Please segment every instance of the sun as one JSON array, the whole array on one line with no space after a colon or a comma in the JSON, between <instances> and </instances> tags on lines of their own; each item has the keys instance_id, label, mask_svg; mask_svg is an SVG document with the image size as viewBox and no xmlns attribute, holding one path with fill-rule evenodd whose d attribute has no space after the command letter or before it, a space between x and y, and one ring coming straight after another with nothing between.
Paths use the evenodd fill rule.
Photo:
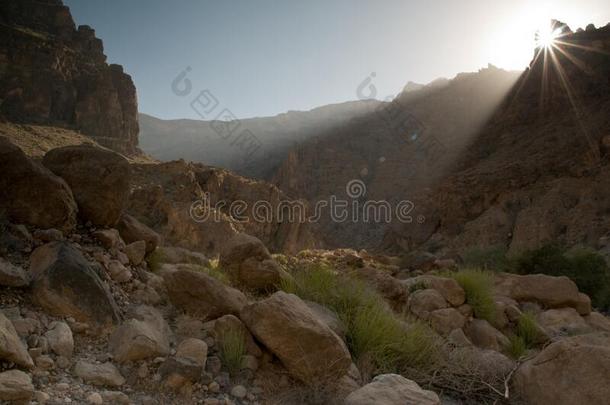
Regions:
<instances>
[{"instance_id":1,"label":"sun","mask_svg":"<svg viewBox=\"0 0 610 405\"><path fill-rule=\"evenodd\" d=\"M553 27L552 25L547 25L537 30L535 38L537 47L549 48L553 46L558 38L559 38L562 32L561 26L560 28Z\"/></svg>"}]
</instances>

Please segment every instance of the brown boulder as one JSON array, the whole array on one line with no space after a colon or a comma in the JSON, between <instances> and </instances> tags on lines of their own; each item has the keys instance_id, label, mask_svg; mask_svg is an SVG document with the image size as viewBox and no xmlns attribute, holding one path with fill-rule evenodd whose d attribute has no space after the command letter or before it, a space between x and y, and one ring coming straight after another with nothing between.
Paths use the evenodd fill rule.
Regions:
<instances>
[{"instance_id":1,"label":"brown boulder","mask_svg":"<svg viewBox=\"0 0 610 405\"><path fill-rule=\"evenodd\" d=\"M500 352L510 344L508 338L495 328L488 322L482 319L473 319L464 327L464 331L468 338L477 346L484 349L489 349Z\"/></svg>"},{"instance_id":2,"label":"brown boulder","mask_svg":"<svg viewBox=\"0 0 610 405\"><path fill-rule=\"evenodd\" d=\"M233 288L226 286L221 282L205 273L187 270L177 270L175 271L167 271L163 275L169 298L174 305L193 316L200 316L206 319L214 319L227 314L237 315L246 304L247 300L244 294Z\"/></svg>"},{"instance_id":3,"label":"brown boulder","mask_svg":"<svg viewBox=\"0 0 610 405\"><path fill-rule=\"evenodd\" d=\"M41 165L32 161L16 146L11 143L4 137L0 137L0 211L4 211L10 220L17 223L23 223L42 228L57 228L66 231L71 231L76 224L77 206L72 193L65 181Z\"/></svg>"},{"instance_id":4,"label":"brown boulder","mask_svg":"<svg viewBox=\"0 0 610 405\"><path fill-rule=\"evenodd\" d=\"M133 217L123 212L116 226L123 240L127 243L133 243L142 240L146 242L146 253L152 253L161 242L161 236L153 230Z\"/></svg>"},{"instance_id":5,"label":"brown boulder","mask_svg":"<svg viewBox=\"0 0 610 405\"><path fill-rule=\"evenodd\" d=\"M113 355L115 360L121 363L169 355L170 347L170 329L167 323L156 309L146 306L140 306L132 310L129 316L130 318L114 331L109 340L109 350Z\"/></svg>"},{"instance_id":6,"label":"brown boulder","mask_svg":"<svg viewBox=\"0 0 610 405\"><path fill-rule=\"evenodd\" d=\"M513 383L516 394L530 404L547 404L562 405L585 404L600 404L607 403L610 396L610 385L607 380L610 375L610 336L606 333L600 333L566 338L551 344L541 351L537 356L521 365L514 376Z\"/></svg>"},{"instance_id":7,"label":"brown boulder","mask_svg":"<svg viewBox=\"0 0 610 405\"><path fill-rule=\"evenodd\" d=\"M234 283L249 289L256 290L272 290L279 284L284 273L280 266L273 260L269 252L262 242L258 238L242 233L234 236L223 250L220 257L220 266L229 273Z\"/></svg>"},{"instance_id":8,"label":"brown boulder","mask_svg":"<svg viewBox=\"0 0 610 405\"><path fill-rule=\"evenodd\" d=\"M47 152L43 159L43 165L62 178L69 184L79 208L79 213L82 218L99 226L112 226L117 223L126 204L129 196L130 167L128 161L120 155L114 152L89 145L76 145L57 148Z\"/></svg>"},{"instance_id":9,"label":"brown boulder","mask_svg":"<svg viewBox=\"0 0 610 405\"><path fill-rule=\"evenodd\" d=\"M27 286L29 283L29 275L20 267L15 266L6 260L0 257L0 286L21 287Z\"/></svg>"},{"instance_id":10,"label":"brown boulder","mask_svg":"<svg viewBox=\"0 0 610 405\"><path fill-rule=\"evenodd\" d=\"M440 293L433 289L425 289L423 290L417 290L409 296L408 305L410 311L419 318L427 320L431 312L440 309L447 308L448 304Z\"/></svg>"},{"instance_id":11,"label":"brown boulder","mask_svg":"<svg viewBox=\"0 0 610 405\"><path fill-rule=\"evenodd\" d=\"M578 288L574 282L565 276L557 277L539 274L525 275L519 275L504 273L496 274L494 286L496 294L509 297L519 302L536 302L549 308L570 307L575 308L582 304L582 298L579 293Z\"/></svg>"},{"instance_id":12,"label":"brown boulder","mask_svg":"<svg viewBox=\"0 0 610 405\"><path fill-rule=\"evenodd\" d=\"M249 305L243 308L240 317L256 338L281 360L284 365L294 377L306 383L313 383L331 380L336 380L344 376L352 363L350 354L342 340L322 321L318 319L302 300L296 296L279 291L268 298Z\"/></svg>"},{"instance_id":13,"label":"brown boulder","mask_svg":"<svg viewBox=\"0 0 610 405\"><path fill-rule=\"evenodd\" d=\"M35 249L30 258L30 272L33 278L32 287L32 299L44 309L57 316L67 316L72 317L81 322L88 323L93 326L103 327L117 323L120 319L119 311L115 302L107 287L78 250L66 242L52 242Z\"/></svg>"},{"instance_id":14,"label":"brown boulder","mask_svg":"<svg viewBox=\"0 0 610 405\"><path fill-rule=\"evenodd\" d=\"M20 339L11 321L5 317L1 310L0 313L0 359L11 362L26 368L32 368L34 365L32 359L28 353L26 348Z\"/></svg>"},{"instance_id":15,"label":"brown boulder","mask_svg":"<svg viewBox=\"0 0 610 405\"><path fill-rule=\"evenodd\" d=\"M408 404L427 405L440 405L441 402L437 394L431 391L423 390L416 382L407 379L402 376L394 374L383 374L375 377L372 382L351 393L345 400L345 405L369 405L373 404L382 405L404 405Z\"/></svg>"},{"instance_id":16,"label":"brown boulder","mask_svg":"<svg viewBox=\"0 0 610 405\"><path fill-rule=\"evenodd\" d=\"M429 319L430 324L435 331L442 335L448 335L453 330L462 328L466 322L466 318L455 308L446 308L444 309L440 309L430 312Z\"/></svg>"},{"instance_id":17,"label":"brown boulder","mask_svg":"<svg viewBox=\"0 0 610 405\"><path fill-rule=\"evenodd\" d=\"M576 310L572 308L562 308L560 309L552 309L544 311L537 315L536 319L539 325L541 326L548 336L552 337L564 335L573 335L587 333L591 332L594 329L586 322L584 318L580 316Z\"/></svg>"},{"instance_id":18,"label":"brown boulder","mask_svg":"<svg viewBox=\"0 0 610 405\"><path fill-rule=\"evenodd\" d=\"M19 370L10 370L0 373L0 400L9 402L10 403L27 403L34 395L34 387L32 383L31 377L27 374Z\"/></svg>"},{"instance_id":19,"label":"brown boulder","mask_svg":"<svg viewBox=\"0 0 610 405\"><path fill-rule=\"evenodd\" d=\"M465 303L465 292L455 279L428 275L417 276L403 281L407 288L420 283L426 286L426 288L437 290L451 306L457 307Z\"/></svg>"}]
</instances>

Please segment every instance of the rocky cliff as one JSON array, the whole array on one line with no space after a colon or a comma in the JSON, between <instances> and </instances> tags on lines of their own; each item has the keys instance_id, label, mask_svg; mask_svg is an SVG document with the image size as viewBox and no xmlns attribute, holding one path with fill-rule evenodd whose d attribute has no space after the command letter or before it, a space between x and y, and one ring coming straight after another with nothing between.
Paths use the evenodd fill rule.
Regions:
<instances>
[{"instance_id":1,"label":"rocky cliff","mask_svg":"<svg viewBox=\"0 0 610 405\"><path fill-rule=\"evenodd\" d=\"M403 249L412 249L423 244L436 249L444 247L463 249L469 246L501 246L513 253L535 248L552 241L569 245L584 244L595 247L610 227L608 220L610 181L609 149L610 141L610 26L597 29L590 26L575 33L564 27L564 33L551 48L537 49L535 57L486 126L481 130L451 168L449 174L432 188L415 190L416 215L424 215L429 223L423 227L404 225L395 227L387 236L388 245Z\"/></svg>"},{"instance_id":2,"label":"rocky cliff","mask_svg":"<svg viewBox=\"0 0 610 405\"><path fill-rule=\"evenodd\" d=\"M60 0L48 0L40 1L25 0L21 1L4 1L0 3L0 114L10 121L31 124L45 124L75 129L92 138L99 144L126 154L138 153L138 123L136 90L130 76L125 73L120 65L107 64L101 40L95 37L95 31L87 26L76 27L69 10Z\"/></svg>"},{"instance_id":3,"label":"rocky cliff","mask_svg":"<svg viewBox=\"0 0 610 405\"><path fill-rule=\"evenodd\" d=\"M380 104L375 111L352 120L345 126L325 132L293 149L275 174L274 183L292 197L306 198L312 205L321 200L329 200L332 196L348 200L349 218L353 218L352 202L356 201L346 196L346 185L351 181L360 182L366 190L358 201L361 208L367 200L385 200L393 207L412 198L414 191L430 187L445 176L451 165L467 147L520 75L490 66L475 73L463 73L451 80L438 80L424 87L411 86L390 103ZM386 221L332 221L327 211L320 220L327 246L373 247L379 244L388 228Z\"/></svg>"}]
</instances>

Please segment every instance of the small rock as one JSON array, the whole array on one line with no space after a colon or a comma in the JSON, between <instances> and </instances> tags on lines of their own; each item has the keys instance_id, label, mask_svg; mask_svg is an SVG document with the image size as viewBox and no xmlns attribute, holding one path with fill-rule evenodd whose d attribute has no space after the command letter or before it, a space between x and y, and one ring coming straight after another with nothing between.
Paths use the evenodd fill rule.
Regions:
<instances>
[{"instance_id":1,"label":"small rock","mask_svg":"<svg viewBox=\"0 0 610 405\"><path fill-rule=\"evenodd\" d=\"M84 381L93 385L106 386L122 386L126 381L117 368L111 363L97 364L93 364L83 361L79 361L75 366L74 371L76 375L84 380Z\"/></svg>"},{"instance_id":2,"label":"small rock","mask_svg":"<svg viewBox=\"0 0 610 405\"><path fill-rule=\"evenodd\" d=\"M44 404L48 401L50 400L50 395L45 392L41 391L35 391L34 396L35 400L40 404Z\"/></svg>"},{"instance_id":3,"label":"small rock","mask_svg":"<svg viewBox=\"0 0 610 405\"><path fill-rule=\"evenodd\" d=\"M208 390L213 393L217 393L220 392L220 386L216 381L212 381L208 386Z\"/></svg>"},{"instance_id":4,"label":"small rock","mask_svg":"<svg viewBox=\"0 0 610 405\"><path fill-rule=\"evenodd\" d=\"M245 398L247 394L247 390L244 386L240 385L235 385L231 390L231 395L239 399L241 399Z\"/></svg>"},{"instance_id":5,"label":"small rock","mask_svg":"<svg viewBox=\"0 0 610 405\"><path fill-rule=\"evenodd\" d=\"M202 367L205 367L207 356L208 351L208 347L206 343L199 339L192 338L188 338L183 341L178 345L176 353L176 357L184 358L192 361Z\"/></svg>"},{"instance_id":6,"label":"small rock","mask_svg":"<svg viewBox=\"0 0 610 405\"><path fill-rule=\"evenodd\" d=\"M42 370L50 370L54 368L54 362L52 358L50 356L46 355L43 355L36 357L35 361L36 367L37 367Z\"/></svg>"},{"instance_id":7,"label":"small rock","mask_svg":"<svg viewBox=\"0 0 610 405\"><path fill-rule=\"evenodd\" d=\"M15 266L9 262L4 259L0 257L0 285L12 287L23 287L28 285L30 280L28 275L25 270L20 267Z\"/></svg>"},{"instance_id":8,"label":"small rock","mask_svg":"<svg viewBox=\"0 0 610 405\"><path fill-rule=\"evenodd\" d=\"M64 239L64 236L62 232L56 229L50 228L52 229L40 230L36 230L33 235L35 239L47 243L47 242L60 241Z\"/></svg>"},{"instance_id":9,"label":"small rock","mask_svg":"<svg viewBox=\"0 0 610 405\"><path fill-rule=\"evenodd\" d=\"M2 343L0 346L0 358L17 364L27 368L32 368L34 364L24 345L21 341L11 321L5 317L1 310L0 312L0 342Z\"/></svg>"},{"instance_id":10,"label":"small rock","mask_svg":"<svg viewBox=\"0 0 610 405\"><path fill-rule=\"evenodd\" d=\"M139 265L143 260L146 254L146 242L142 240L131 243L125 247L125 253L129 259L130 263L134 265Z\"/></svg>"},{"instance_id":11,"label":"small rock","mask_svg":"<svg viewBox=\"0 0 610 405\"><path fill-rule=\"evenodd\" d=\"M53 322L50 326L50 330L44 334L48 341L50 349L55 353L60 356L71 358L74 347L74 342L72 332L69 326L64 322Z\"/></svg>"},{"instance_id":12,"label":"small rock","mask_svg":"<svg viewBox=\"0 0 610 405\"><path fill-rule=\"evenodd\" d=\"M88 403L96 405L100 405L103 404L103 399L101 395L99 393L95 392L95 393L90 394L86 399Z\"/></svg>"}]
</instances>

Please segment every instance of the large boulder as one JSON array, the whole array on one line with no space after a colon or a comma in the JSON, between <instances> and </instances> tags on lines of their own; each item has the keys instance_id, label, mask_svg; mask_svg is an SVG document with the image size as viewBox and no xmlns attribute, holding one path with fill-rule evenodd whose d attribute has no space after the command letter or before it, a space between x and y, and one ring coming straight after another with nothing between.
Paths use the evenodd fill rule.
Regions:
<instances>
[{"instance_id":1,"label":"large boulder","mask_svg":"<svg viewBox=\"0 0 610 405\"><path fill-rule=\"evenodd\" d=\"M128 161L120 155L114 152L89 145L74 145L54 149L48 152L43 159L43 165L62 178L69 184L79 208L81 217L99 226L112 226L117 223L126 204L129 196L130 167Z\"/></svg>"},{"instance_id":2,"label":"large boulder","mask_svg":"<svg viewBox=\"0 0 610 405\"><path fill-rule=\"evenodd\" d=\"M415 315L422 319L428 319L431 312L448 307L447 303L441 294L437 290L431 289L425 289L421 290L417 290L409 296L408 303L409 310Z\"/></svg>"},{"instance_id":3,"label":"large boulder","mask_svg":"<svg viewBox=\"0 0 610 405\"><path fill-rule=\"evenodd\" d=\"M487 321L482 319L473 319L464 327L464 331L467 336L475 345L484 349L489 349L497 351L501 351L509 345L509 339Z\"/></svg>"},{"instance_id":4,"label":"large boulder","mask_svg":"<svg viewBox=\"0 0 610 405\"><path fill-rule=\"evenodd\" d=\"M594 329L588 324L584 318L580 316L574 308L562 308L560 309L551 309L544 311L537 315L536 319L538 323L543 329L546 334L551 337L566 335L574 335L588 333Z\"/></svg>"},{"instance_id":5,"label":"large boulder","mask_svg":"<svg viewBox=\"0 0 610 405\"><path fill-rule=\"evenodd\" d=\"M462 328L466 321L466 317L460 313L456 308L445 308L430 312L429 319L430 324L435 331L442 335L446 336L453 330Z\"/></svg>"},{"instance_id":6,"label":"large boulder","mask_svg":"<svg viewBox=\"0 0 610 405\"><path fill-rule=\"evenodd\" d=\"M32 287L32 299L44 309L57 316L72 317L81 322L85 322L96 328L103 328L117 323L120 319L120 314L117 306L107 287L80 252L71 245L65 242L52 242L35 249L30 258L30 272L33 278Z\"/></svg>"},{"instance_id":7,"label":"large boulder","mask_svg":"<svg viewBox=\"0 0 610 405\"><path fill-rule=\"evenodd\" d=\"M162 246L164 247L158 247L156 251L159 256L162 263L173 264L190 264L207 267L210 265L209 260L204 254L179 247Z\"/></svg>"},{"instance_id":8,"label":"large boulder","mask_svg":"<svg viewBox=\"0 0 610 405\"><path fill-rule=\"evenodd\" d=\"M76 224L77 206L72 193L66 182L41 165L32 161L16 146L11 143L4 137L0 137L0 212L4 211L10 220L16 223L23 223L42 228L56 228L66 231L72 230Z\"/></svg>"},{"instance_id":9,"label":"large boulder","mask_svg":"<svg viewBox=\"0 0 610 405\"><path fill-rule=\"evenodd\" d=\"M163 275L169 298L174 305L192 315L201 317L205 319L214 319L227 314L231 314L238 315L247 302L246 296L238 290L225 285L220 281L202 272L186 270L178 270L176 271L167 271Z\"/></svg>"},{"instance_id":10,"label":"large boulder","mask_svg":"<svg viewBox=\"0 0 610 405\"><path fill-rule=\"evenodd\" d=\"M272 258L269 252L262 242L258 238L242 233L234 236L223 250L220 257L220 267L227 271L235 284L253 290L269 290L274 289L285 275L283 271L276 261Z\"/></svg>"},{"instance_id":11,"label":"large boulder","mask_svg":"<svg viewBox=\"0 0 610 405\"><path fill-rule=\"evenodd\" d=\"M383 374L375 377L372 382L351 393L345 400L345 405L404 405L408 404L427 405L440 405L441 402L437 394L431 391L424 390L415 382L395 374Z\"/></svg>"},{"instance_id":12,"label":"large boulder","mask_svg":"<svg viewBox=\"0 0 610 405\"><path fill-rule=\"evenodd\" d=\"M127 243L133 243L142 240L146 242L146 253L152 253L161 242L161 238L159 234L130 215L123 213L120 218L116 226L123 240Z\"/></svg>"},{"instance_id":13,"label":"large boulder","mask_svg":"<svg viewBox=\"0 0 610 405\"><path fill-rule=\"evenodd\" d=\"M465 301L465 292L455 279L429 275L423 275L401 281L409 288L418 285L423 285L427 288L437 290L449 304L455 307L462 305Z\"/></svg>"},{"instance_id":14,"label":"large boulder","mask_svg":"<svg viewBox=\"0 0 610 405\"><path fill-rule=\"evenodd\" d=\"M249 305L243 308L240 317L256 338L280 359L289 372L296 378L306 383L313 383L338 379L344 376L352 363L349 351L343 342L324 322L317 318L305 303L295 295L289 294L279 291L268 298Z\"/></svg>"},{"instance_id":15,"label":"large boulder","mask_svg":"<svg viewBox=\"0 0 610 405\"><path fill-rule=\"evenodd\" d=\"M131 311L128 315L129 319L114 331L109 340L109 350L113 355L115 360L121 363L158 357L168 355L170 350L170 329L167 323L156 309L146 306L139 306Z\"/></svg>"},{"instance_id":16,"label":"large boulder","mask_svg":"<svg viewBox=\"0 0 610 405\"><path fill-rule=\"evenodd\" d=\"M31 377L27 374L19 370L11 370L0 373L0 401L6 401L9 403L27 403L34 395L34 387L32 383Z\"/></svg>"},{"instance_id":17,"label":"large boulder","mask_svg":"<svg viewBox=\"0 0 610 405\"><path fill-rule=\"evenodd\" d=\"M6 260L0 257L0 285L4 286L15 287L23 287L29 285L29 275L20 267L15 266Z\"/></svg>"},{"instance_id":18,"label":"large boulder","mask_svg":"<svg viewBox=\"0 0 610 405\"><path fill-rule=\"evenodd\" d=\"M25 346L20 339L11 321L0 311L0 359L11 362L26 368L32 368L34 364Z\"/></svg>"},{"instance_id":19,"label":"large boulder","mask_svg":"<svg viewBox=\"0 0 610 405\"><path fill-rule=\"evenodd\" d=\"M599 333L565 338L549 345L535 357L521 365L515 374L513 380L514 389L516 394L530 404L548 404L561 405L584 404L607 404L610 397L610 385L607 380L610 375L610 335L606 333Z\"/></svg>"},{"instance_id":20,"label":"large boulder","mask_svg":"<svg viewBox=\"0 0 610 405\"><path fill-rule=\"evenodd\" d=\"M548 308L573 307L578 309L583 307L583 298L579 293L578 288L574 282L565 276L557 277L540 274L524 275L519 275L504 273L496 275L495 279L494 288L497 295L509 297L519 302L536 302Z\"/></svg>"}]
</instances>

